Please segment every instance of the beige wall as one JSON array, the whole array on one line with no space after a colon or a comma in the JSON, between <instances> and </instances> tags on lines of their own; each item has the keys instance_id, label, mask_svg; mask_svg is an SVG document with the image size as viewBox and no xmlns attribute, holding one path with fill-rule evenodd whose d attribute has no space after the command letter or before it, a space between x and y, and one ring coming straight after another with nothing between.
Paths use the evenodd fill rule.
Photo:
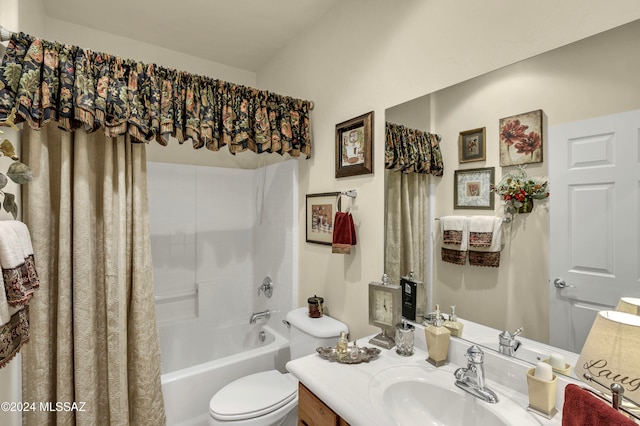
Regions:
<instances>
[{"instance_id":1,"label":"beige wall","mask_svg":"<svg viewBox=\"0 0 640 426\"><path fill-rule=\"evenodd\" d=\"M367 283L380 278L383 272L383 230L384 188L383 167L384 113L386 108L619 25L640 18L640 4L634 0L603 3L596 0L558 2L550 0L538 1L534 6L526 2L510 2L506 0L449 2L356 0L347 2L321 19L316 26L295 40L258 73L258 86L313 100L316 105L313 115L314 150L312 160L300 163L299 305L304 305L307 297L314 294L322 295L331 314L347 323L356 338L375 331L367 321ZM330 248L304 242L304 195L310 193L352 189L359 190L353 208L358 234L358 247L350 256L331 254ZM371 110L375 112L375 148L374 175L334 179L334 136L336 124ZM453 185L445 177L438 188L437 205L451 206L450 195L443 195ZM539 208L527 223L542 226L544 210ZM531 243L538 247L546 247L546 236L538 235ZM455 125L455 132L477 126L460 123ZM504 8L522 19L504 19ZM448 152L449 162L445 166L452 170L458 167ZM510 108L505 108L504 117L515 112ZM493 122L482 119L479 124Z\"/></svg>"}]
</instances>

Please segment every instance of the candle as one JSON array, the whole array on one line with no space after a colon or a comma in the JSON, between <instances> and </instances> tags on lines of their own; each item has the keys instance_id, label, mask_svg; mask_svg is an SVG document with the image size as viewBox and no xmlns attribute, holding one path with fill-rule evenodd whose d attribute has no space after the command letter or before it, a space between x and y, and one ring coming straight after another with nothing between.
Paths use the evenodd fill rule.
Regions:
<instances>
[{"instance_id":1,"label":"candle","mask_svg":"<svg viewBox=\"0 0 640 426\"><path fill-rule=\"evenodd\" d=\"M550 356L549 362L552 367L556 369L565 369L566 366L564 356L560 354L556 353L552 353Z\"/></svg>"},{"instance_id":2,"label":"candle","mask_svg":"<svg viewBox=\"0 0 640 426\"><path fill-rule=\"evenodd\" d=\"M539 379L541 380L550 381L553 379L553 374L551 365L541 361L537 363L535 370L534 376Z\"/></svg>"}]
</instances>

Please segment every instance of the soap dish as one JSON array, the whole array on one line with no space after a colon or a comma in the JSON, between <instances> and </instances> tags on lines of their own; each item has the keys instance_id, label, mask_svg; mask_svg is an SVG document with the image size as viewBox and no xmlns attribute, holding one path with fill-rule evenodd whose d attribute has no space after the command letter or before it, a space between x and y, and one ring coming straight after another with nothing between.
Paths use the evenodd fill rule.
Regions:
<instances>
[{"instance_id":1,"label":"soap dish","mask_svg":"<svg viewBox=\"0 0 640 426\"><path fill-rule=\"evenodd\" d=\"M316 350L320 357L331 362L337 361L338 363L349 364L356 364L364 362L368 362L378 357L381 352L381 350L377 348L365 347L359 347L354 350L358 350L357 356L352 357L353 347L349 345L345 356L339 358L336 347L318 347Z\"/></svg>"},{"instance_id":2,"label":"soap dish","mask_svg":"<svg viewBox=\"0 0 640 426\"><path fill-rule=\"evenodd\" d=\"M551 367L554 372L568 376L570 376L571 372L571 365L567 363L565 363L565 369L561 368ZM541 360L545 363L550 364L550 360L548 359Z\"/></svg>"}]
</instances>

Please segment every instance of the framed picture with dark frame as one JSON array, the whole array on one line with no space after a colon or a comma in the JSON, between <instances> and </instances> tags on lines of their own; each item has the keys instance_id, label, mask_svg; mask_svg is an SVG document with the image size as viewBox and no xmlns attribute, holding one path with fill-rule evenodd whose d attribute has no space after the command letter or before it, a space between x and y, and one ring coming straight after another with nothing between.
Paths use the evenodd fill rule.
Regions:
<instances>
[{"instance_id":1,"label":"framed picture with dark frame","mask_svg":"<svg viewBox=\"0 0 640 426\"><path fill-rule=\"evenodd\" d=\"M457 170L454 173L454 209L481 209L494 210L494 198L491 192L491 187L494 183L495 167L484 168Z\"/></svg>"},{"instance_id":2,"label":"framed picture with dark frame","mask_svg":"<svg viewBox=\"0 0 640 426\"><path fill-rule=\"evenodd\" d=\"M335 174L336 178L373 173L373 127L374 111L338 124L336 128Z\"/></svg>"},{"instance_id":3,"label":"framed picture with dark frame","mask_svg":"<svg viewBox=\"0 0 640 426\"><path fill-rule=\"evenodd\" d=\"M340 192L331 192L327 193L306 194L306 242L328 245L331 245L333 240L333 222L337 207L337 203Z\"/></svg>"},{"instance_id":4,"label":"framed picture with dark frame","mask_svg":"<svg viewBox=\"0 0 640 426\"><path fill-rule=\"evenodd\" d=\"M461 163L478 161L482 161L486 159L486 127L460 132L459 137L459 162Z\"/></svg>"},{"instance_id":5,"label":"framed picture with dark frame","mask_svg":"<svg viewBox=\"0 0 640 426\"><path fill-rule=\"evenodd\" d=\"M538 163L543 161L543 110L537 110L499 119L499 142L500 166L510 166L534 163Z\"/></svg>"}]
</instances>

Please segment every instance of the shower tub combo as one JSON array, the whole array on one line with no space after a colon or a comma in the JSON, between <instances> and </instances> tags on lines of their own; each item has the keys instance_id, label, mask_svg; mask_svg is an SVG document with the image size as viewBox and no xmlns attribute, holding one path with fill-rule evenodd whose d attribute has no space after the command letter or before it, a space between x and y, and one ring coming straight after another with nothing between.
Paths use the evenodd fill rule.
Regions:
<instances>
[{"instance_id":1,"label":"shower tub combo","mask_svg":"<svg viewBox=\"0 0 640 426\"><path fill-rule=\"evenodd\" d=\"M275 369L284 372L286 362L290 360L289 343L285 327L272 318L267 325L260 321L256 324L234 324L222 327L199 325L191 320L159 327L163 371L162 378L162 386L168 426L194 426L207 425L209 414L208 408L211 397L225 385L241 377L257 372Z\"/></svg>"}]
</instances>

